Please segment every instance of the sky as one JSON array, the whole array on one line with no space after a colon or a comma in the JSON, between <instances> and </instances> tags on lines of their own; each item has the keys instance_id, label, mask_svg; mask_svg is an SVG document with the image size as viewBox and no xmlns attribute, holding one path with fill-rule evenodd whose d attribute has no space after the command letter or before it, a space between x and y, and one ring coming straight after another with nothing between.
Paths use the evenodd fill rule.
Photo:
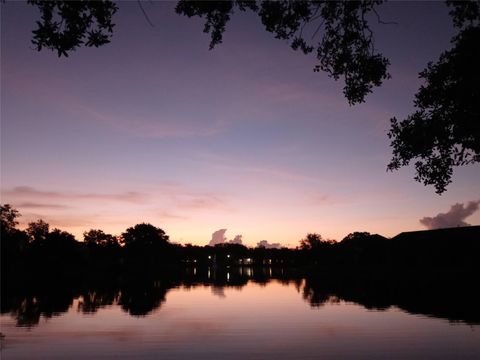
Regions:
<instances>
[{"instance_id":1,"label":"sky","mask_svg":"<svg viewBox=\"0 0 480 360\"><path fill-rule=\"evenodd\" d=\"M1 204L9 203L21 212L20 227L40 218L82 240L82 233L94 227L116 235L137 223L148 222L165 230L173 242L206 245L212 240L212 234L222 229L228 241L240 235L244 244L251 246L263 241L294 247L308 233L317 232L327 239L340 240L352 231L366 231L391 237L401 232L426 229L436 216L456 212L462 224L480 224L478 205L480 197L480 166L456 168L448 191L440 196L433 189L413 180L414 170L411 166L392 173L385 170L392 155L387 134L392 116L402 119L413 111L413 98L421 83L417 74L449 47L454 30L443 2L393 2L379 7L380 18L397 24L385 25L372 21L377 49L391 60L390 79L368 96L365 103L350 107L342 94L342 84L321 73L312 72L317 59L292 50L287 43L266 32L257 16L246 13L236 14L227 26L223 43L209 51L210 36L203 33L203 21L174 14L175 2L143 2L153 27L147 22L137 2L120 2L111 44L98 48L80 48L64 59L49 51L36 52L31 44L31 33L39 16L35 8L20 2L1 3Z\"/></svg>"}]
</instances>

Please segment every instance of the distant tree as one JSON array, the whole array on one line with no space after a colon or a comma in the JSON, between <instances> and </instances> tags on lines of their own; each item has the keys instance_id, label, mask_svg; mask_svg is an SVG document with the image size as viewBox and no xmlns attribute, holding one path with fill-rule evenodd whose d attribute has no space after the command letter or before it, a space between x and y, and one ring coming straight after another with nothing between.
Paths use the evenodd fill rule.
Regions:
<instances>
[{"instance_id":1,"label":"distant tree","mask_svg":"<svg viewBox=\"0 0 480 360\"><path fill-rule=\"evenodd\" d=\"M12 208L10 204L6 204L4 205L0 205L0 224L2 232L7 232L5 233L12 232L15 228L17 224L18 226L18 221L16 220L20 215L17 209Z\"/></svg>"},{"instance_id":2,"label":"distant tree","mask_svg":"<svg viewBox=\"0 0 480 360\"><path fill-rule=\"evenodd\" d=\"M308 233L305 239L300 240L300 249L305 250L315 250L327 245L334 243L334 241L330 240L324 240L320 234L314 233Z\"/></svg>"},{"instance_id":3,"label":"distant tree","mask_svg":"<svg viewBox=\"0 0 480 360\"><path fill-rule=\"evenodd\" d=\"M67 243L76 244L77 242L73 234L61 230L57 228L55 228L50 232L48 233L45 240L51 243Z\"/></svg>"},{"instance_id":4,"label":"distant tree","mask_svg":"<svg viewBox=\"0 0 480 360\"><path fill-rule=\"evenodd\" d=\"M40 219L35 222L30 222L27 227L26 231L29 237L29 241L31 242L40 243L45 241L46 240L49 233L49 224L47 223L41 219Z\"/></svg>"},{"instance_id":5,"label":"distant tree","mask_svg":"<svg viewBox=\"0 0 480 360\"><path fill-rule=\"evenodd\" d=\"M0 205L0 252L1 258L0 262L1 268L1 275L4 276L17 266L22 255L28 243L28 235L23 231L16 229L18 223L17 219L21 214L9 204L4 205Z\"/></svg>"},{"instance_id":6,"label":"distant tree","mask_svg":"<svg viewBox=\"0 0 480 360\"><path fill-rule=\"evenodd\" d=\"M83 232L84 241L87 245L92 246L98 246L102 247L117 246L119 245L118 240L115 236L105 233L101 230L92 229L87 232Z\"/></svg>"},{"instance_id":7,"label":"distant tree","mask_svg":"<svg viewBox=\"0 0 480 360\"><path fill-rule=\"evenodd\" d=\"M343 238L341 242L343 243L361 240L364 239L368 238L372 235L368 232L354 232L349 234Z\"/></svg>"},{"instance_id":8,"label":"distant tree","mask_svg":"<svg viewBox=\"0 0 480 360\"><path fill-rule=\"evenodd\" d=\"M347 235L338 245L337 251L338 259L338 263L342 263L343 268L347 268L353 266L372 266L385 265L389 259L389 250L390 240L378 234L371 234L368 232L354 232Z\"/></svg>"},{"instance_id":9,"label":"distant tree","mask_svg":"<svg viewBox=\"0 0 480 360\"><path fill-rule=\"evenodd\" d=\"M163 245L167 245L169 238L163 230L152 225L147 223L142 223L129 228L122 234L122 240L126 247L140 247L147 248L153 246Z\"/></svg>"}]
</instances>

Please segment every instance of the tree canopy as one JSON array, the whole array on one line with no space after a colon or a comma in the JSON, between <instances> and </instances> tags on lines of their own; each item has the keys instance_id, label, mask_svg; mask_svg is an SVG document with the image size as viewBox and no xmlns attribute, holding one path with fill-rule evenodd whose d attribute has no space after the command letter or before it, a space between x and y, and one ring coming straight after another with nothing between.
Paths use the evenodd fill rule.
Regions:
<instances>
[{"instance_id":1,"label":"tree canopy","mask_svg":"<svg viewBox=\"0 0 480 360\"><path fill-rule=\"evenodd\" d=\"M18 222L16 219L20 216L19 212L8 204L4 204L6 205L0 205L0 226L2 231L8 232L12 232L18 224Z\"/></svg>"},{"instance_id":2,"label":"tree canopy","mask_svg":"<svg viewBox=\"0 0 480 360\"><path fill-rule=\"evenodd\" d=\"M391 119L391 128L388 134L394 156L386 169L397 170L415 160L416 180L435 187L437 193L442 194L451 180L454 167L480 162L480 94L478 84L480 80L479 64L480 58L480 0L464 1L447 1L454 26L458 29L458 33L452 40L453 48L441 54L437 62L430 62L420 75L424 82L415 97L416 111L403 120ZM264 0L196 1L180 0L175 8L178 14L205 19L204 31L211 35L210 50L222 42L222 36L231 17L237 11L250 11L258 14L266 30L274 34L275 38L288 41L291 47L306 54L315 53L318 63L313 70L326 72L332 79L344 81L343 93L350 105L364 102L367 95L389 78L388 68L390 61L375 48L374 35L369 23L373 19L384 24L376 10L385 0L339 1L318 0L314 1ZM39 8L42 17L33 33L32 42L39 51L45 48L58 52L58 56L66 56L80 46L100 46L110 42L114 25L112 19L118 8L113 1L64 1L46 2L38 0L28 0L29 3Z\"/></svg>"},{"instance_id":3,"label":"tree canopy","mask_svg":"<svg viewBox=\"0 0 480 360\"><path fill-rule=\"evenodd\" d=\"M46 48L57 52L58 56L68 56L68 53L83 45L90 47L93 46L98 47L110 42L110 38L113 32L113 27L112 18L118 8L113 2L108 0L96 1L56 1L28 0L28 3L37 6L41 14L41 20L37 22L37 29L33 31L33 35L32 42L38 51Z\"/></svg>"},{"instance_id":4,"label":"tree canopy","mask_svg":"<svg viewBox=\"0 0 480 360\"><path fill-rule=\"evenodd\" d=\"M430 62L425 70L420 73L420 77L426 81L415 96L415 105L417 110L402 121L398 121L395 117L391 119L391 129L388 135L392 141L393 157L387 168L391 171L407 165L415 158L416 180L428 185L434 185L437 193L443 193L451 180L453 167L480 162L480 39L480 2L450 2L454 24L462 31L452 39L453 48L443 53L435 64Z\"/></svg>"},{"instance_id":5,"label":"tree canopy","mask_svg":"<svg viewBox=\"0 0 480 360\"><path fill-rule=\"evenodd\" d=\"M168 244L169 237L162 229L146 223L141 223L127 229L122 235L122 240L126 247L135 246L147 247L156 246L162 246Z\"/></svg>"},{"instance_id":6,"label":"tree canopy","mask_svg":"<svg viewBox=\"0 0 480 360\"><path fill-rule=\"evenodd\" d=\"M106 247L113 246L119 246L118 240L116 237L110 234L106 233L99 229L92 229L87 232L82 233L84 237L84 241L87 245L94 246Z\"/></svg>"}]
</instances>

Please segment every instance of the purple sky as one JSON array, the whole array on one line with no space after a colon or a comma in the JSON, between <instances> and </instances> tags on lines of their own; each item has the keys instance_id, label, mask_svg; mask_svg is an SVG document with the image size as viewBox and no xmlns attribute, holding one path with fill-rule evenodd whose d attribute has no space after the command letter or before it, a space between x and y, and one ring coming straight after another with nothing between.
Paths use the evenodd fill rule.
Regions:
<instances>
[{"instance_id":1,"label":"purple sky","mask_svg":"<svg viewBox=\"0 0 480 360\"><path fill-rule=\"evenodd\" d=\"M297 53L265 31L257 17L241 13L228 24L223 43L212 51L208 50L209 36L203 33L202 21L175 15L173 3L145 2L144 6L155 26L149 27L136 2L120 2L112 44L96 49L79 49L68 58L58 58L55 53L32 51L31 34L38 15L35 8L24 4L7 2L1 5L1 203L10 203L21 211L23 223L42 217L52 225L74 233L79 240L83 231L96 227L117 234L138 222L149 222L164 229L175 242L206 244L217 229L227 229L227 239L242 233L244 244L253 245L262 240L294 246L307 232L318 232L325 237L339 240L352 231L367 231L392 236L402 231L422 229L419 219L447 212L453 204L479 200L480 196L480 166L455 169L453 182L442 196L414 181L412 167L393 173L385 171L391 155L387 133L391 116L403 118L412 111L413 97L420 84L417 73L448 47L453 32L445 5L441 3L390 3L379 8L383 20L396 21L399 25L376 25L376 45L391 61L392 78L368 97L365 104L349 107L341 92L342 83L312 71L316 58ZM480 224L480 214L476 212L464 221L473 224Z\"/></svg>"}]
</instances>

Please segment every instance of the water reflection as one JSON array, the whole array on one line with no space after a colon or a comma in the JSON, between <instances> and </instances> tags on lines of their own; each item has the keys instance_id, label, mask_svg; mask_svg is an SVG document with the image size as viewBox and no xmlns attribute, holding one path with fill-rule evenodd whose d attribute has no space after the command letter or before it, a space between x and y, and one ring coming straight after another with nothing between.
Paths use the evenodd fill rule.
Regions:
<instances>
[{"instance_id":1,"label":"water reflection","mask_svg":"<svg viewBox=\"0 0 480 360\"><path fill-rule=\"evenodd\" d=\"M75 281L62 284L48 282L34 286L25 286L25 290L12 288L2 289L1 314L8 314L15 319L17 326L26 327L35 327L42 317L47 319L65 313L75 304L77 312L88 314L95 313L106 307L116 306L132 316L139 317L148 315L160 309L166 300L168 292L175 288L192 289L201 286L211 286L211 293L220 299L226 299L225 289L230 288L241 289L251 282L264 286L273 280L286 285L293 285L304 300L313 308L344 301L361 305L367 309L386 310L394 306L410 313L420 314L473 324L480 324L479 296L474 286L468 281L463 282L456 279L420 278L395 278L383 276L333 275L294 274L284 269L267 267L262 268L242 267L219 269L194 267L186 269L174 276L128 276L102 279Z\"/></svg>"}]
</instances>

